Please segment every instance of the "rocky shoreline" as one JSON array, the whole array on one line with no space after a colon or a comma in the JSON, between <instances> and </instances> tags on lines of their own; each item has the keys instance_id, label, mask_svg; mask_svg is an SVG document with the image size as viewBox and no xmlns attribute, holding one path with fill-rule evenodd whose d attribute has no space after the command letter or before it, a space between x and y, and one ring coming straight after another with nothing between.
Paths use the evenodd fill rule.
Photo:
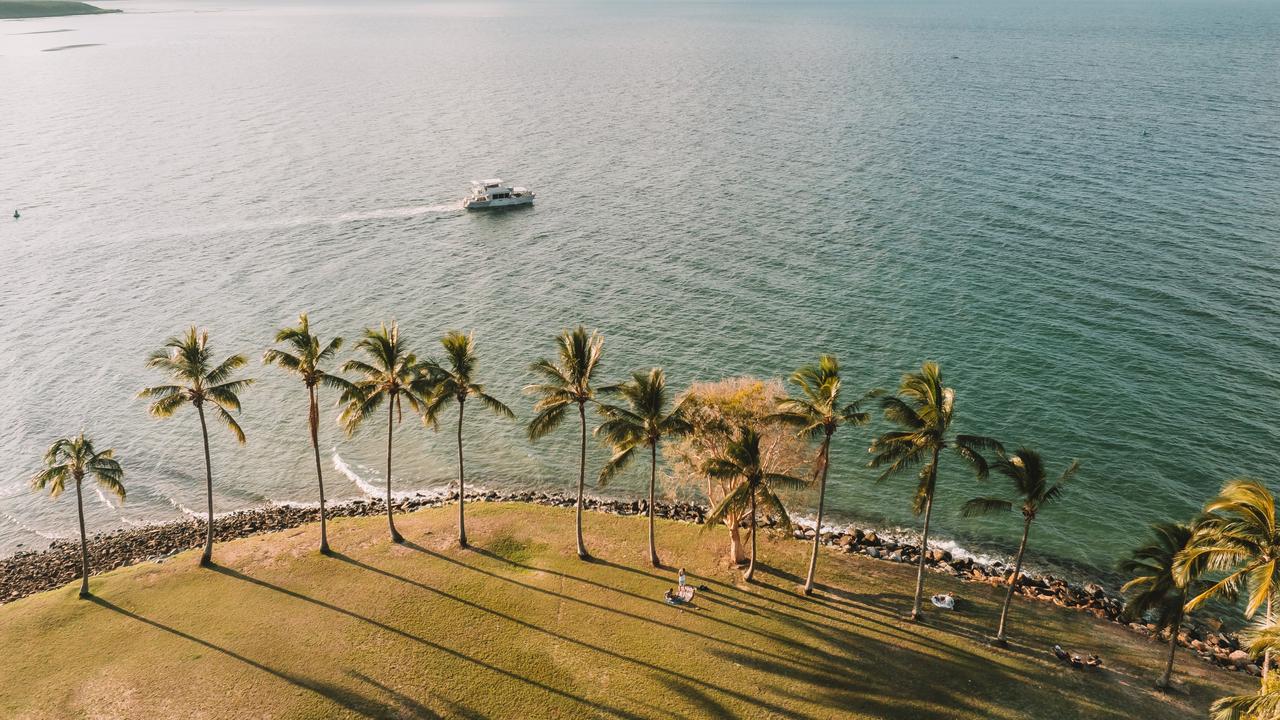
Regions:
<instances>
[{"instance_id":1,"label":"rocky shoreline","mask_svg":"<svg viewBox=\"0 0 1280 720\"><path fill-rule=\"evenodd\" d=\"M91 565L95 574L142 562L162 560L183 551L203 545L205 522L194 519L96 535L89 542ZM0 560L0 604L66 585L80 577L78 540L57 540L46 550L22 552ZM1096 583L1074 584L1052 576L1025 574L1017 592L1025 597L1088 613L1100 619L1121 624L1139 634L1159 639L1154 625L1127 622L1122 615L1123 600ZM271 505L217 517L214 537L218 542L284 530L319 521L319 508L288 505ZM1260 667L1250 661L1237 636L1205 622L1189 622L1179 632L1178 642L1204 660L1221 667L1261 675ZM913 563L919 560L919 546L869 530L853 529L841 532L823 529L820 542L836 552L855 553L890 562ZM936 548L928 551L925 564L936 572L948 574L963 581L999 585L1006 582L1010 571L1002 562L982 563ZM520 502L571 508L576 500L563 494L528 491L504 493L489 491L467 495L469 502ZM690 503L656 504L657 517L698 524L704 523L708 508ZM329 518L379 515L386 511L382 500L358 500L327 507ZM586 498L587 509L621 515L646 514L647 502ZM446 505L457 499L456 494L408 497L394 502L397 513ZM794 538L811 542L816 533L814 528L795 528ZM777 525L771 517L761 523L768 529Z\"/></svg>"}]
</instances>

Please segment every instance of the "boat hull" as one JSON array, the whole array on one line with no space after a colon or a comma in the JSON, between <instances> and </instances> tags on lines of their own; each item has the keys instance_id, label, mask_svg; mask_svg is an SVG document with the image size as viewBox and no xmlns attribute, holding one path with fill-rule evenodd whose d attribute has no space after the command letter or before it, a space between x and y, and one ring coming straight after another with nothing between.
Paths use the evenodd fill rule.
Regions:
<instances>
[{"instance_id":1,"label":"boat hull","mask_svg":"<svg viewBox=\"0 0 1280 720\"><path fill-rule=\"evenodd\" d=\"M534 201L534 197L532 195L525 197L499 198L485 200L468 198L463 201L464 208L471 210L491 209L518 206L531 205Z\"/></svg>"}]
</instances>

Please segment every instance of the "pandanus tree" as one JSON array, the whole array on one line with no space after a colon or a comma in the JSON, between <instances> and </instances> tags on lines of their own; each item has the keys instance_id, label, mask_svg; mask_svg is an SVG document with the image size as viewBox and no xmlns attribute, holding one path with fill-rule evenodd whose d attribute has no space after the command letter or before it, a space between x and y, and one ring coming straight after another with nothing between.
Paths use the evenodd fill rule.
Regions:
<instances>
[{"instance_id":1,"label":"pandanus tree","mask_svg":"<svg viewBox=\"0 0 1280 720\"><path fill-rule=\"evenodd\" d=\"M762 505L776 515L782 529L790 533L790 518L778 494L778 490L798 490L806 487L805 481L792 475L770 472L765 467L762 457L760 434L751 426L741 426L721 456L712 458L703 466L703 472L712 478L737 480L738 484L709 514L704 527L711 527L720 523L728 515L746 509L749 521L751 540L750 557L744 580L749 582L753 579L757 556L758 509Z\"/></svg>"},{"instance_id":2,"label":"pandanus tree","mask_svg":"<svg viewBox=\"0 0 1280 720\"><path fill-rule=\"evenodd\" d=\"M350 389L350 383L341 377L328 372L321 366L334 357L344 343L342 337L335 337L325 344L311 330L307 313L301 313L298 326L281 328L275 336L276 343L285 343L286 349L272 348L265 351L263 359L265 364L273 364L303 380L308 396L308 425L318 482L320 511L320 553L328 555L330 551L327 535L323 473L318 441L319 422L320 418L318 392L319 385L323 385L344 391Z\"/></svg>"},{"instance_id":3,"label":"pandanus tree","mask_svg":"<svg viewBox=\"0 0 1280 720\"><path fill-rule=\"evenodd\" d=\"M123 483L123 471L111 449L97 451L89 438L82 433L74 438L63 438L56 441L49 447L43 458L44 466L31 480L32 487L37 491L48 490L52 498L56 498L63 492L68 481L75 483L81 551L81 584L78 597L85 598L90 596L89 580L90 570L82 495L82 484L86 476L90 477L100 486L115 494L123 502L126 492Z\"/></svg>"},{"instance_id":4,"label":"pandanus tree","mask_svg":"<svg viewBox=\"0 0 1280 720\"><path fill-rule=\"evenodd\" d=\"M458 542L465 549L468 545L465 527L465 481L463 447L463 420L466 401L472 396L493 413L506 418L515 418L514 413L504 404L486 392L484 385L477 383L474 377L477 361L473 334L451 331L441 339L446 357L445 365L429 360L426 367L431 383L431 387L425 412L429 424L433 424L447 402L456 401L458 410L457 425L458 495Z\"/></svg>"},{"instance_id":5,"label":"pandanus tree","mask_svg":"<svg viewBox=\"0 0 1280 720\"><path fill-rule=\"evenodd\" d=\"M151 399L149 411L156 418L170 418L178 409L189 404L196 409L201 427L206 473L207 521L205 546L199 562L203 566L211 565L214 534L214 511L212 473L209 440L205 410L209 407L217 419L229 429L241 445L245 442L245 434L232 414L240 410L239 392L253 383L253 379L233 377L234 373L248 362L244 356L236 353L215 365L207 333L191 326L184 335L169 338L162 347L148 356L147 367L165 372L171 378L171 384L149 387L140 392L140 397Z\"/></svg>"},{"instance_id":6,"label":"pandanus tree","mask_svg":"<svg viewBox=\"0 0 1280 720\"><path fill-rule=\"evenodd\" d=\"M1122 593L1126 596L1125 613L1130 619L1141 620L1151 616L1158 628L1167 631L1169 635L1167 659L1163 673L1156 683L1157 688L1166 689L1170 686L1174 664L1178 633L1186 614L1185 607L1190 593L1203 589L1206 584L1198 579L1205 565L1203 555L1184 579L1180 579L1176 571L1177 558L1191 545L1194 528L1186 523L1157 523L1152 525L1150 538L1119 564L1119 571L1130 579L1122 586Z\"/></svg>"},{"instance_id":7,"label":"pandanus tree","mask_svg":"<svg viewBox=\"0 0 1280 720\"><path fill-rule=\"evenodd\" d=\"M394 427L403 418L402 403L407 401L415 412L423 414L432 383L415 354L409 352L396 323L389 326L383 325L377 329L366 328L362 337L353 347L367 359L350 359L342 367L342 372L359 374L359 378L351 382L339 398L343 408L338 420L348 435L352 435L372 414L385 404L387 408L386 490L386 510L391 541L402 543L404 538L397 530L394 522L392 492L392 458Z\"/></svg>"},{"instance_id":8,"label":"pandanus tree","mask_svg":"<svg viewBox=\"0 0 1280 720\"><path fill-rule=\"evenodd\" d=\"M648 373L635 372L630 381L605 389L620 396L627 405L602 404L598 409L604 420L594 432L613 448L614 453L598 475L602 484L609 480L630 463L638 451L648 448L650 456L650 465L648 499L648 542L650 563L655 567L662 566L656 550L655 529L656 472L657 447L663 439L680 437L691 431L691 425L685 418L681 406L668 411L665 377L662 368L653 368Z\"/></svg>"},{"instance_id":9,"label":"pandanus tree","mask_svg":"<svg viewBox=\"0 0 1280 720\"><path fill-rule=\"evenodd\" d=\"M1043 459L1038 452L1027 448L1020 448L1010 456L1000 455L990 464L990 470L1010 480L1017 500L994 497L982 497L971 499L962 506L962 514L967 517L996 512L1020 511L1023 519L1023 531L1002 607L995 638L996 642L1004 644L1006 624L1012 600L1018 584L1031 525L1042 509L1060 498L1065 484L1079 470L1079 461L1073 461L1052 484L1048 481Z\"/></svg>"},{"instance_id":10,"label":"pandanus tree","mask_svg":"<svg viewBox=\"0 0 1280 720\"><path fill-rule=\"evenodd\" d=\"M1178 555L1176 573L1180 582L1189 581L1203 562L1210 571L1225 572L1224 576L1188 601L1187 610L1193 610L1217 594L1232 594L1243 587L1246 591L1245 617L1251 618L1261 609L1265 609L1266 623L1274 622L1277 583L1280 579L1280 526L1274 495L1262 482L1250 479L1236 479L1227 483L1218 496L1207 503L1189 548ZM1269 648L1264 654L1262 673L1264 686L1269 675L1271 652Z\"/></svg>"},{"instance_id":11,"label":"pandanus tree","mask_svg":"<svg viewBox=\"0 0 1280 720\"><path fill-rule=\"evenodd\" d=\"M841 404L841 382L840 369L837 359L831 355L822 355L817 364L805 366L792 373L791 382L799 388L801 397L788 397L779 403L780 412L777 416L780 420L798 428L798 434L804 437L821 440L814 468L814 479L818 482L819 490L815 535L803 593L807 595L811 594L814 586L824 510L832 437L841 425L864 425L870 420L870 415L862 410L861 404L871 393L847 404Z\"/></svg>"},{"instance_id":12,"label":"pandanus tree","mask_svg":"<svg viewBox=\"0 0 1280 720\"><path fill-rule=\"evenodd\" d=\"M573 330L565 330L557 339L557 356L555 360L541 359L531 365L531 370L540 381L525 387L526 392L537 397L534 407L535 415L527 426L528 437L535 441L547 435L559 426L570 408L576 405L579 414L581 431L580 462L576 508L576 533L577 553L580 559L586 560L590 558L584 543L582 525L586 464L587 433L585 405L596 402L596 390L591 386L592 377L600 362L603 338L597 331L589 332L580 326Z\"/></svg>"},{"instance_id":13,"label":"pandanus tree","mask_svg":"<svg viewBox=\"0 0 1280 720\"><path fill-rule=\"evenodd\" d=\"M913 503L914 514L924 516L915 590L911 620L920 619L931 512L935 496L939 463L943 452L950 450L969 463L979 478L986 478L989 466L982 454L983 450L1003 450L998 442L984 436L952 434L955 395L954 388L945 386L940 368L935 362L925 362L919 372L903 374L897 395L884 396L881 401L885 419L901 428L883 434L874 441L869 450L873 457L868 466L882 470L879 481L918 467Z\"/></svg>"}]
</instances>

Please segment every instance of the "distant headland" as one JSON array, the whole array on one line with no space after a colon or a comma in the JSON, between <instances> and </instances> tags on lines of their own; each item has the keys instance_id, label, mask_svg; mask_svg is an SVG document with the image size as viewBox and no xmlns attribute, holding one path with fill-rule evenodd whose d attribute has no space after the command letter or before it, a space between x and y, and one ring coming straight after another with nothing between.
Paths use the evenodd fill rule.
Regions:
<instances>
[{"instance_id":1,"label":"distant headland","mask_svg":"<svg viewBox=\"0 0 1280 720\"><path fill-rule=\"evenodd\" d=\"M76 15L117 13L122 11L116 9L104 9L87 3L70 0L0 0L0 19L14 19L69 16Z\"/></svg>"}]
</instances>

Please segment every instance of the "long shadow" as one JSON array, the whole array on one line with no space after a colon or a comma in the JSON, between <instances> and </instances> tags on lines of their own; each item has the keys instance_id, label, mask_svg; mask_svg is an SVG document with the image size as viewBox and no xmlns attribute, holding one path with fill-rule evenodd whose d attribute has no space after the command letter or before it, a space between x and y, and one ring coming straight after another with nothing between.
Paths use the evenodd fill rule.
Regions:
<instances>
[{"instance_id":1,"label":"long shadow","mask_svg":"<svg viewBox=\"0 0 1280 720\"><path fill-rule=\"evenodd\" d=\"M657 600L573 574L518 562L478 547L471 547L473 552L505 564L522 569L556 574L560 577L632 597L642 601L663 604ZM869 615L849 613L869 624L861 624L840 615L825 615L811 608L801 608L785 603L780 603L786 607L810 613L823 620L844 623L858 630L873 631L872 625L877 625L903 635L914 636L923 644L932 645L932 639ZM814 648L797 643L795 639L744 626L704 614L698 617L739 630L746 630L805 654L815 653ZM541 592L551 592L485 570L427 549L410 542L406 546L436 558L507 582L511 582ZM797 626L828 627L825 623L816 624L810 621L762 604L754 604L739 600L745 604ZM705 581L722 588L730 589L740 593L737 589L707 578L690 575L695 579ZM682 631L705 637L709 637L688 629L676 628ZM598 563L612 567L626 567L605 561ZM651 575L644 571L636 571L643 575ZM771 589L768 585L756 586ZM620 613L613 608L603 608ZM703 598L709 597L704 593Z\"/></svg>"},{"instance_id":2,"label":"long shadow","mask_svg":"<svg viewBox=\"0 0 1280 720\"><path fill-rule=\"evenodd\" d=\"M488 613L525 628L612 658L637 665L654 672L667 675L723 693L783 715L795 717L792 710L768 703L756 696L752 696L701 680L682 676L672 671L649 662L575 638L548 630L532 623L453 595L420 582L365 563L336 552L332 557L366 570L404 583L460 603L477 610ZM802 660L783 658L734 643L705 636L741 651L772 657L788 666L798 665ZM240 577L256 584L274 588L270 583L236 573ZM560 598L571 599L567 596L533 587ZM279 587L281 592L297 596L299 594ZM601 609L608 609L591 603L585 604ZM641 620L649 620L640 616L632 616ZM520 583L521 587L532 587ZM816 651L810 649L811 655Z\"/></svg>"},{"instance_id":3,"label":"long shadow","mask_svg":"<svg viewBox=\"0 0 1280 720\"><path fill-rule=\"evenodd\" d=\"M783 662L794 662L797 658L791 658L737 643L726 639L687 628L668 625L649 617L590 601L571 595L562 594L480 568L432 551L407 540L403 546L494 579L516 585L536 592L644 622L653 623L709 641L733 646L746 651L759 653ZM566 573L519 563L472 545L471 551L515 567L555 574L564 578L589 584L605 590L619 593L662 608L669 609L664 601L648 597ZM784 645L795 645L794 639L747 628L700 612L698 617L739 630L746 630ZM812 652L811 648L799 646L798 650L808 653ZM386 572L376 568L369 568L379 572Z\"/></svg>"},{"instance_id":4,"label":"long shadow","mask_svg":"<svg viewBox=\"0 0 1280 720\"><path fill-rule=\"evenodd\" d=\"M369 624L384 631L431 648L482 668L586 706L596 711L639 720L638 716L623 710L585 699L551 686L474 658L466 654L325 601L317 599L216 564L212 569L219 574L259 586ZM347 557L335 552L334 558L350 561Z\"/></svg>"},{"instance_id":5,"label":"long shadow","mask_svg":"<svg viewBox=\"0 0 1280 720\"><path fill-rule=\"evenodd\" d=\"M425 720L436 720L444 717L412 698L359 672L351 671L347 673L352 678L373 686L396 701L399 711L394 717L408 717ZM440 701L449 705L449 718L463 718L467 720L488 720L485 716L466 706L437 696Z\"/></svg>"},{"instance_id":6,"label":"long shadow","mask_svg":"<svg viewBox=\"0 0 1280 720\"><path fill-rule=\"evenodd\" d=\"M838 608L830 608L841 614L828 615L813 609L782 602L774 601L784 607L812 614L823 620L841 622L859 630L872 631L872 624L889 630L907 640L935 650L940 649L961 658L981 657L972 652L952 647L939 648L935 639L898 624L891 623L874 616ZM653 602L658 601L572 574L518 562L478 547L471 548L478 554L515 567L551 573L606 590ZM817 636L825 633L829 625L825 623L815 623L768 606L739 601L764 611ZM703 615L706 619L740 630L748 630L806 655L825 652L799 643L791 638L748 628L723 620ZM406 543L407 546L436 558L503 580L544 592L549 591L506 578L421 547L413 543ZM752 582L753 586L773 591L783 595L789 594L766 583ZM593 558L591 562L619 569L629 568L612 562ZM757 563L757 571L771 572L776 569L762 563ZM643 570L631 568L637 574L669 580ZM708 578L697 578L726 589L731 587ZM861 624L841 615L852 615L868 624ZM787 577L799 580L798 576L779 570ZM787 661L795 661L787 658L778 658ZM709 597L705 592L702 597Z\"/></svg>"},{"instance_id":7,"label":"long shadow","mask_svg":"<svg viewBox=\"0 0 1280 720\"><path fill-rule=\"evenodd\" d=\"M229 657L296 686L313 692L336 704L369 718L384 718L395 714L396 708L331 684L291 674L268 666L224 647L125 609L97 596L91 596L89 600L100 607Z\"/></svg>"}]
</instances>

